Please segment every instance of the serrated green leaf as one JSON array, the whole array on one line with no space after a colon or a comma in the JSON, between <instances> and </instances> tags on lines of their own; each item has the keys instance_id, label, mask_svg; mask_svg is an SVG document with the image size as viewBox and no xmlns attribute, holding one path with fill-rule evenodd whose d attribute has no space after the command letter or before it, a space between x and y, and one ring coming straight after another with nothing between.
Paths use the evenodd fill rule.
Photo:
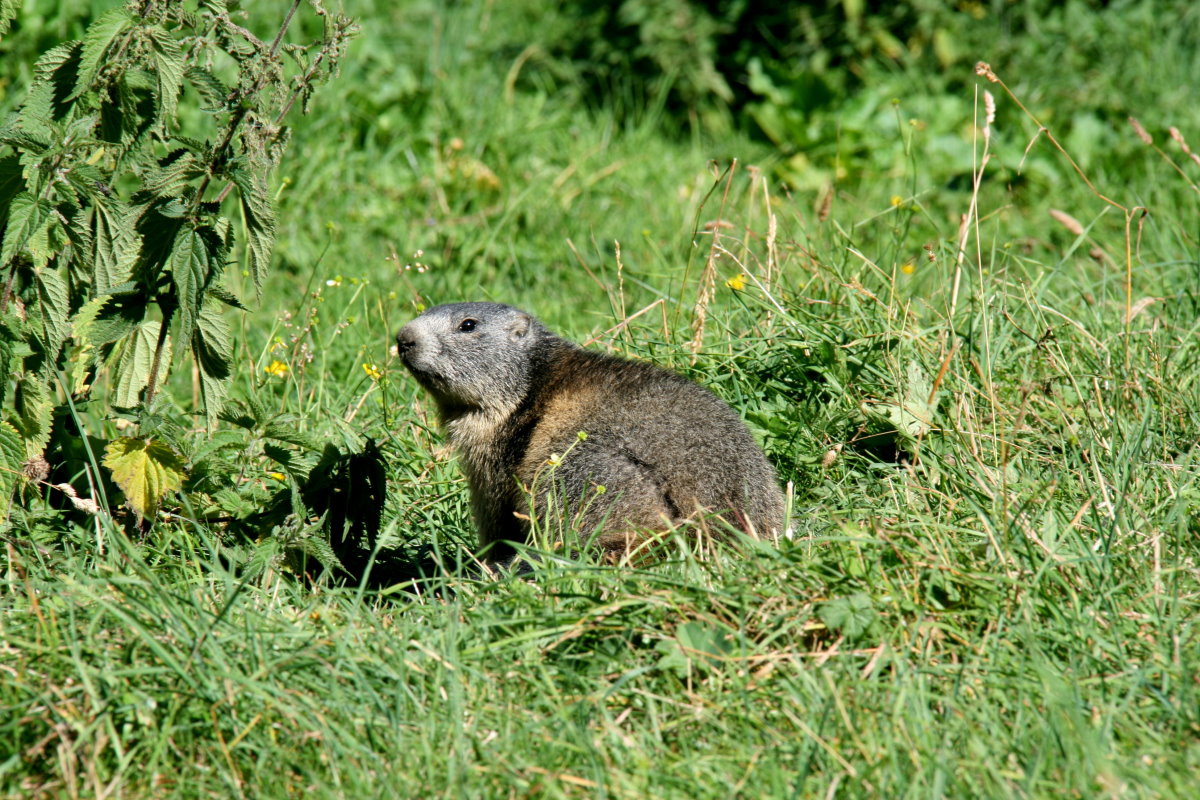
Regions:
<instances>
[{"instance_id":1,"label":"serrated green leaf","mask_svg":"<svg viewBox=\"0 0 1200 800\"><path fill-rule=\"evenodd\" d=\"M58 272L52 269L43 269L35 271L35 279L38 301L37 307L31 310L39 317L38 334L51 358L56 357L63 343L70 335L69 311L70 303L67 284Z\"/></svg>"},{"instance_id":2,"label":"serrated green leaf","mask_svg":"<svg viewBox=\"0 0 1200 800\"><path fill-rule=\"evenodd\" d=\"M26 374L17 381L14 396L14 408L16 416L13 422L17 427L25 443L25 458L40 455L49 439L51 431L53 405L51 389L44 380L37 376Z\"/></svg>"},{"instance_id":3,"label":"serrated green leaf","mask_svg":"<svg viewBox=\"0 0 1200 800\"><path fill-rule=\"evenodd\" d=\"M8 155L0 159L0 219L5 218L8 212L9 205L13 198L23 191L25 187L22 168L19 159L16 155Z\"/></svg>"},{"instance_id":4,"label":"serrated green leaf","mask_svg":"<svg viewBox=\"0 0 1200 800\"><path fill-rule=\"evenodd\" d=\"M297 425L298 420L294 418L277 418L269 422L264 426L262 434L264 438L285 442L312 450L320 450L323 445L313 438L301 432Z\"/></svg>"},{"instance_id":5,"label":"serrated green leaf","mask_svg":"<svg viewBox=\"0 0 1200 800\"><path fill-rule=\"evenodd\" d=\"M27 192L22 192L13 197L10 203L8 220L4 235L3 244L0 248L0 267L8 265L11 261L25 246L28 241L43 225L47 224L52 208L48 201L36 199Z\"/></svg>"},{"instance_id":6,"label":"serrated green leaf","mask_svg":"<svg viewBox=\"0 0 1200 800\"><path fill-rule=\"evenodd\" d=\"M100 313L112 298L107 295L90 298L71 318L71 335L80 345L95 344L90 337Z\"/></svg>"},{"instance_id":7,"label":"serrated green leaf","mask_svg":"<svg viewBox=\"0 0 1200 800\"><path fill-rule=\"evenodd\" d=\"M77 81L81 42L73 41L55 47L42 55L35 66L35 79L26 96L19 113L19 118L25 126L40 128L54 120L60 120L67 116L72 104L69 97Z\"/></svg>"},{"instance_id":8,"label":"serrated green leaf","mask_svg":"<svg viewBox=\"0 0 1200 800\"><path fill-rule=\"evenodd\" d=\"M209 287L208 296L221 302L229 306L243 311L248 310L242 303L238 297L225 287L219 284L216 284Z\"/></svg>"},{"instance_id":9,"label":"serrated green leaf","mask_svg":"<svg viewBox=\"0 0 1200 800\"><path fill-rule=\"evenodd\" d=\"M268 194L265 175L242 168L232 171L231 177L238 188L246 230L250 269L257 296L261 296L262 287L269 271L271 254L275 238L275 226L274 209Z\"/></svg>"},{"instance_id":10,"label":"serrated green leaf","mask_svg":"<svg viewBox=\"0 0 1200 800\"><path fill-rule=\"evenodd\" d=\"M156 516L159 505L168 492L180 489L185 475L185 466L181 458L165 443L157 440L131 437L124 437L112 441L105 447L104 466L110 470L114 481L125 494L126 501L140 518L148 517L152 519Z\"/></svg>"},{"instance_id":11,"label":"serrated green leaf","mask_svg":"<svg viewBox=\"0 0 1200 800\"><path fill-rule=\"evenodd\" d=\"M185 346L192 341L192 335L205 290L211 276L208 248L198 232L192 228L185 226L180 228L170 253L168 266L178 301L179 333L180 346Z\"/></svg>"},{"instance_id":12,"label":"serrated green leaf","mask_svg":"<svg viewBox=\"0 0 1200 800\"><path fill-rule=\"evenodd\" d=\"M27 125L19 124L10 124L0 128L0 144L8 145L19 150L24 154L40 154L47 150L51 147L50 131L46 129L31 130Z\"/></svg>"},{"instance_id":13,"label":"serrated green leaf","mask_svg":"<svg viewBox=\"0 0 1200 800\"><path fill-rule=\"evenodd\" d=\"M200 311L192 337L193 355L198 366L201 380L201 396L209 426L215 425L226 400L233 353L233 345L228 324L218 310L207 305Z\"/></svg>"},{"instance_id":14,"label":"serrated green leaf","mask_svg":"<svg viewBox=\"0 0 1200 800\"><path fill-rule=\"evenodd\" d=\"M166 195L174 193L189 182L205 174L205 168L191 152L175 152L174 159L144 173L141 185L142 190L153 195Z\"/></svg>"},{"instance_id":15,"label":"serrated green leaf","mask_svg":"<svg viewBox=\"0 0 1200 800\"><path fill-rule=\"evenodd\" d=\"M19 432L8 422L0 422L0 525L7 525L11 503L11 499L21 475L25 456L25 444Z\"/></svg>"},{"instance_id":16,"label":"serrated green leaf","mask_svg":"<svg viewBox=\"0 0 1200 800\"><path fill-rule=\"evenodd\" d=\"M12 19L15 19L20 7L19 0L0 0L0 36L4 35L9 31Z\"/></svg>"},{"instance_id":17,"label":"serrated green leaf","mask_svg":"<svg viewBox=\"0 0 1200 800\"><path fill-rule=\"evenodd\" d=\"M105 293L130 279L140 254L142 241L135 227L141 211L139 207L128 208L105 202L98 202L93 206L92 215L94 257L93 268L93 292L98 295Z\"/></svg>"},{"instance_id":18,"label":"serrated green leaf","mask_svg":"<svg viewBox=\"0 0 1200 800\"><path fill-rule=\"evenodd\" d=\"M115 344L106 361L105 367L109 374L111 389L110 403L117 407L130 408L137 405L140 393L147 385L161 324L156 320L147 320L136 326L131 332ZM159 382L165 382L169 363L166 358L160 366ZM170 352L169 336L163 351Z\"/></svg>"},{"instance_id":19,"label":"serrated green leaf","mask_svg":"<svg viewBox=\"0 0 1200 800\"><path fill-rule=\"evenodd\" d=\"M177 41L163 28L155 26L146 29L153 48L158 82L158 100L160 104L160 124L166 125L175 117L179 94L182 88L185 69L185 59L184 54Z\"/></svg>"},{"instance_id":20,"label":"serrated green leaf","mask_svg":"<svg viewBox=\"0 0 1200 800\"><path fill-rule=\"evenodd\" d=\"M158 107L155 97L157 84L153 76L143 70L130 69L123 74L116 88L116 103L106 103L104 107L108 112L105 122L105 133L110 140L121 141L127 151L133 151L142 143L148 141L147 135L154 125L156 111Z\"/></svg>"},{"instance_id":21,"label":"serrated green leaf","mask_svg":"<svg viewBox=\"0 0 1200 800\"><path fill-rule=\"evenodd\" d=\"M93 298L84 304L71 319L71 336L79 347L72 359L73 364L71 372L71 393L77 395L84 394L90 387L87 383L89 374L96 365L96 355L98 351L98 343L91 339L100 313L111 299L111 296L105 295Z\"/></svg>"},{"instance_id":22,"label":"serrated green leaf","mask_svg":"<svg viewBox=\"0 0 1200 800\"><path fill-rule=\"evenodd\" d=\"M202 110L211 111L222 111L226 109L230 95L230 90L209 70L195 65L187 69L185 75L201 97L209 105Z\"/></svg>"},{"instance_id":23,"label":"serrated green leaf","mask_svg":"<svg viewBox=\"0 0 1200 800\"><path fill-rule=\"evenodd\" d=\"M80 60L78 77L74 90L68 99L74 100L89 90L96 79L110 49L114 43L133 23L128 11L123 6L106 12L94 21L85 32Z\"/></svg>"}]
</instances>

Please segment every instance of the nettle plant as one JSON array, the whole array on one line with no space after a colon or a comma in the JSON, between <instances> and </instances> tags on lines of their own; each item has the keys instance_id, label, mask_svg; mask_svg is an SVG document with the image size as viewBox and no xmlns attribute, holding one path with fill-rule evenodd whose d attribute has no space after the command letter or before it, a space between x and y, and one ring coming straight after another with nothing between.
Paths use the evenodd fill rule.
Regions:
<instances>
[{"instance_id":1,"label":"nettle plant","mask_svg":"<svg viewBox=\"0 0 1200 800\"><path fill-rule=\"evenodd\" d=\"M170 368L194 364L200 407L210 430L220 416L254 437L317 449L252 402L250 411L224 412L232 366L232 337L223 311L245 308L223 280L237 241L256 294L265 284L274 240L274 215L267 179L289 141L285 119L295 106L305 107L315 87L332 75L353 31L352 22L312 0L307 11L323 20L323 35L304 45L283 42L301 1L285 6L274 40L264 42L239 23L237 3L203 0L196 5L160 0L141 0L107 12L89 25L83 39L59 45L41 56L25 100L0 129L0 368L0 502L6 518L15 492L63 479L58 468L75 452L94 492L111 476L142 524L152 521L166 493L187 483L197 456L182 439L190 417L159 397ZM137 426L111 441L91 443L79 426L79 408L98 417L123 415ZM55 484L80 508L95 502L63 484ZM303 461L276 449L277 457L291 467ZM16 6L6 2L0 14L10 24ZM223 488L210 480L209 492L219 497ZM100 460L111 475L94 474Z\"/></svg>"}]
</instances>

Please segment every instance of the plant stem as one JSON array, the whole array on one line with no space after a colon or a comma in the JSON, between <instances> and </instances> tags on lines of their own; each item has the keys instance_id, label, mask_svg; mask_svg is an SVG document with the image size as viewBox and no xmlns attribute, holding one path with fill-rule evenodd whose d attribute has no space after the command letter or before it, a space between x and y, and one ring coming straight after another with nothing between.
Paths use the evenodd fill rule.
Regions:
<instances>
[{"instance_id":1,"label":"plant stem","mask_svg":"<svg viewBox=\"0 0 1200 800\"><path fill-rule=\"evenodd\" d=\"M163 315L150 372L145 391L145 404L148 408L156 393L158 382L158 376L165 344L176 305L172 304L163 306Z\"/></svg>"},{"instance_id":2,"label":"plant stem","mask_svg":"<svg viewBox=\"0 0 1200 800\"><path fill-rule=\"evenodd\" d=\"M216 164L224 157L238 128L251 108L246 102L246 99L255 95L264 87L269 77L264 72L248 91L238 97L238 105L226 126L225 132L219 144L213 151L213 156L210 164ZM284 36L302 0L293 1L268 52L268 57L272 58L276 57ZM196 214L213 177L211 167L201 182L192 205L192 217ZM228 187L222 193L220 199L224 199L228 192Z\"/></svg>"}]
</instances>

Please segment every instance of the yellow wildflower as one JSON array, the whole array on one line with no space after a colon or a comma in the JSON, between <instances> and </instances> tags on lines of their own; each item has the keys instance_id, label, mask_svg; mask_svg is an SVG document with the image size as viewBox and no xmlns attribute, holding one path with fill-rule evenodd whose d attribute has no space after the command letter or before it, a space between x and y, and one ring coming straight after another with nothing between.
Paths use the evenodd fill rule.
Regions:
<instances>
[{"instance_id":1,"label":"yellow wildflower","mask_svg":"<svg viewBox=\"0 0 1200 800\"><path fill-rule=\"evenodd\" d=\"M284 377L288 373L289 369L287 364L278 360L274 360L263 370L269 375L280 378Z\"/></svg>"},{"instance_id":2,"label":"yellow wildflower","mask_svg":"<svg viewBox=\"0 0 1200 800\"><path fill-rule=\"evenodd\" d=\"M745 289L746 283L746 275L743 273L739 273L725 282L725 285L730 289L734 291L741 291Z\"/></svg>"},{"instance_id":3,"label":"yellow wildflower","mask_svg":"<svg viewBox=\"0 0 1200 800\"><path fill-rule=\"evenodd\" d=\"M890 199L890 203L892 207L898 208L902 206L903 202L903 198L899 195L893 195Z\"/></svg>"},{"instance_id":4,"label":"yellow wildflower","mask_svg":"<svg viewBox=\"0 0 1200 800\"><path fill-rule=\"evenodd\" d=\"M361 366L368 377L375 381L382 379L382 374L376 364L370 363L363 363Z\"/></svg>"},{"instance_id":5,"label":"yellow wildflower","mask_svg":"<svg viewBox=\"0 0 1200 800\"><path fill-rule=\"evenodd\" d=\"M906 275L912 275L915 271L915 265L912 263L904 263L900 268L901 272Z\"/></svg>"}]
</instances>

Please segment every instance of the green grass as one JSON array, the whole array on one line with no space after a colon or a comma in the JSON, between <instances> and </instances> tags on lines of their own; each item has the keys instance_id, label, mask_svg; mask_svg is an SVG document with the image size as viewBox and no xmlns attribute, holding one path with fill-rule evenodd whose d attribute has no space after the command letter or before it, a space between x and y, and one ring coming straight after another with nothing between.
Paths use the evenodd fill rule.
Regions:
<instances>
[{"instance_id":1,"label":"green grass","mask_svg":"<svg viewBox=\"0 0 1200 800\"><path fill-rule=\"evenodd\" d=\"M549 797L1188 797L1200 766L1200 323L1199 170L1165 134L1174 125L1200 150L1200 113L1177 94L1197 75L1196 11L1118 2L1104 15L1072 3L1018 39L985 27L959 31L1078 162L1099 193L1150 215L1131 219L1097 197L1006 94L989 82L999 112L963 258L958 258L959 219L972 208L972 165L984 151L968 55L945 80L916 65L876 64L859 93L813 124L841 126L840 148L811 157L810 187L788 190L769 178L779 157L746 133L713 138L655 110L614 125L568 64L530 59L506 95L506 76L535 31L536 5L362 4L363 32L339 80L317 95L281 168L277 270L259 308L236 319L241 369L232 394L297 414L308 434L340 444L374 436L390 462L384 551L466 562L473 538L463 481L435 426L430 403L387 353L392 333L424 303L489 298L526 306L566 335L675 367L715 390L744 414L794 493L791 540L698 560L681 545L663 563L636 570L547 557L527 578L476 579L468 563L411 586L379 590L304 580L273 555L271 530L246 543L211 525L160 522L144 541L129 541L113 524L49 522L5 533L0 618L0 793L14 797L544 796ZM1185 175L1139 141L1123 118L1135 114ZM245 480L271 486L271 463L248 452ZM169 391L188 404L189 376L175 375ZM1082 235L1049 215L1053 207L1080 221ZM693 324L702 317L705 335L693 356ZM713 300L698 314L697 297L711 283Z\"/></svg>"}]
</instances>

